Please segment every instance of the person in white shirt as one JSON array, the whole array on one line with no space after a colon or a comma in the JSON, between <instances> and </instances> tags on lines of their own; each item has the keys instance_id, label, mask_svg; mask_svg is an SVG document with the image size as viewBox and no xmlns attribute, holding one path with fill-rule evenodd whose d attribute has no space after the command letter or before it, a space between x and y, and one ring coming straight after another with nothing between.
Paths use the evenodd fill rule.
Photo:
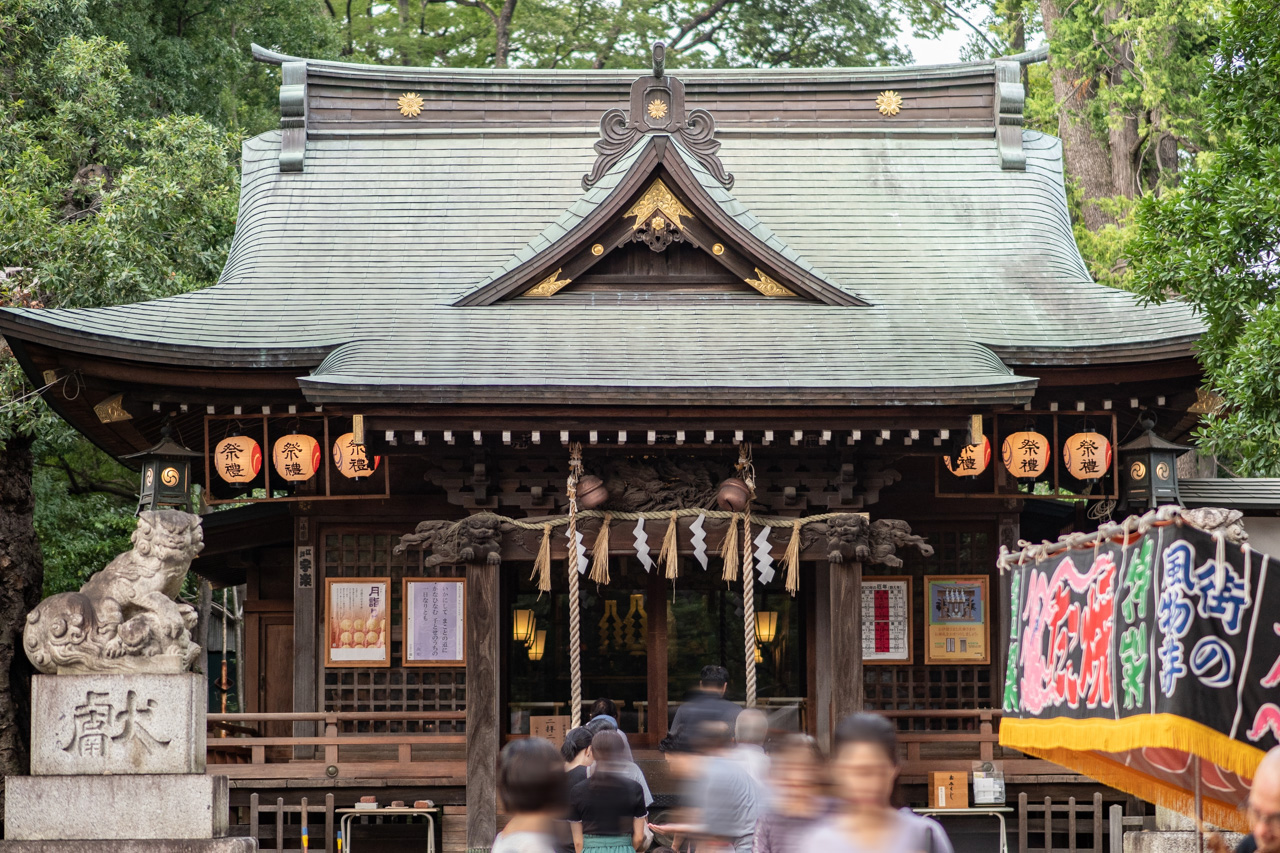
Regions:
<instances>
[{"instance_id":1,"label":"person in white shirt","mask_svg":"<svg viewBox=\"0 0 1280 853\"><path fill-rule=\"evenodd\" d=\"M741 762L750 775L763 786L767 786L771 759L765 754L764 746L769 732L768 719L765 713L757 709L746 709L739 713L735 723L735 737L736 745L732 754L735 759Z\"/></svg>"}]
</instances>

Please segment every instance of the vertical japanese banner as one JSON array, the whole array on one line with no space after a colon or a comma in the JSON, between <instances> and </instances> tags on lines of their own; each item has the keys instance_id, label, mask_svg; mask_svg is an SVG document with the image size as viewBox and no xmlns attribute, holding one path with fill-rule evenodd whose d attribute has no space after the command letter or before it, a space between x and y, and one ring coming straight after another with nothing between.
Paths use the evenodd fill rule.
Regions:
<instances>
[{"instance_id":1,"label":"vertical japanese banner","mask_svg":"<svg viewBox=\"0 0 1280 853\"><path fill-rule=\"evenodd\" d=\"M1266 750L1278 744L1280 713L1275 689L1280 681L1280 588L1268 584L1270 557L1177 521L1154 525L1144 533L1099 542L1096 547L1050 551L1040 548L1006 562L1011 629L1006 653L1001 744L1051 761L1158 804L1189 814L1194 794L1193 758L1200 757L1206 820L1221 827L1242 828L1249 780Z\"/></svg>"}]
</instances>

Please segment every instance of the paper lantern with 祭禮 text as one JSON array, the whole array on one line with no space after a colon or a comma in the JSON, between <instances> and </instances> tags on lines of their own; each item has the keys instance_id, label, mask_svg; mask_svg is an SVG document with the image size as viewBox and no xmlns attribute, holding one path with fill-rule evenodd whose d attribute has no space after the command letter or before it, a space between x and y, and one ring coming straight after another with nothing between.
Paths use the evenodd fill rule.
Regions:
<instances>
[{"instance_id":1,"label":"paper lantern with \u796d\u79ae text","mask_svg":"<svg viewBox=\"0 0 1280 853\"><path fill-rule=\"evenodd\" d=\"M1014 432L1005 438L1002 447L1002 460L1005 467L1010 474L1019 479L1034 479L1045 472L1050 458L1050 446L1047 437L1033 430Z\"/></svg>"},{"instance_id":2,"label":"paper lantern with \u796d\u79ae text","mask_svg":"<svg viewBox=\"0 0 1280 853\"><path fill-rule=\"evenodd\" d=\"M365 445L356 443L354 434L349 432L340 436L335 442L333 448L333 459L335 467L346 477L356 479L370 476L377 468L380 461L380 456L373 456L371 463L367 455Z\"/></svg>"},{"instance_id":3,"label":"paper lantern with \u796d\u79ae text","mask_svg":"<svg viewBox=\"0 0 1280 853\"><path fill-rule=\"evenodd\" d=\"M1110 442L1101 434L1091 431L1084 431L1070 436L1065 442L1063 448L1063 463L1069 473L1079 480L1098 479L1106 475L1111 470L1112 452Z\"/></svg>"},{"instance_id":4,"label":"paper lantern with \u796d\u79ae text","mask_svg":"<svg viewBox=\"0 0 1280 853\"><path fill-rule=\"evenodd\" d=\"M977 477L987 469L991 458L990 439L984 436L980 443L965 446L957 456L953 463L952 457L948 456L943 457L944 464L953 475L959 477Z\"/></svg>"},{"instance_id":5,"label":"paper lantern with \u796d\u79ae text","mask_svg":"<svg viewBox=\"0 0 1280 853\"><path fill-rule=\"evenodd\" d=\"M246 436L236 435L225 438L216 445L214 452L214 466L219 477L228 483L241 484L250 482L258 475L262 465L262 453L258 442Z\"/></svg>"},{"instance_id":6,"label":"paper lantern with \u796d\u79ae text","mask_svg":"<svg viewBox=\"0 0 1280 853\"><path fill-rule=\"evenodd\" d=\"M273 466L278 475L286 481L299 482L311 479L319 469L321 464L321 450L318 441L309 435L301 434L288 434L277 439L273 446Z\"/></svg>"}]
</instances>

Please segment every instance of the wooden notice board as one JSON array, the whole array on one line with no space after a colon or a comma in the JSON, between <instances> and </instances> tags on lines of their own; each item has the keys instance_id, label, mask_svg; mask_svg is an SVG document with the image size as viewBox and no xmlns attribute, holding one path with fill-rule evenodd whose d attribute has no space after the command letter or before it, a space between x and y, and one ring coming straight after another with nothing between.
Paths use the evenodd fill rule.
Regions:
<instances>
[{"instance_id":1,"label":"wooden notice board","mask_svg":"<svg viewBox=\"0 0 1280 853\"><path fill-rule=\"evenodd\" d=\"M466 666L466 578L404 578L402 604L403 612L403 666L444 667Z\"/></svg>"}]
</instances>

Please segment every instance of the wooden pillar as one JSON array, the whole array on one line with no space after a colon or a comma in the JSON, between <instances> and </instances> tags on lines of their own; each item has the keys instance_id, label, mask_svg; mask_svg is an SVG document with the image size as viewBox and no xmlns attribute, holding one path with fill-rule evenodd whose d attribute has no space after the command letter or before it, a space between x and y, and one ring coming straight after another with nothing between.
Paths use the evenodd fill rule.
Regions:
<instances>
[{"instance_id":1,"label":"wooden pillar","mask_svg":"<svg viewBox=\"0 0 1280 853\"><path fill-rule=\"evenodd\" d=\"M468 851L487 850L492 846L496 831L496 773L500 740L498 696L499 638L499 578L497 570L482 564L467 564L466 625L466 716L467 758L466 774L467 846Z\"/></svg>"},{"instance_id":2,"label":"wooden pillar","mask_svg":"<svg viewBox=\"0 0 1280 853\"><path fill-rule=\"evenodd\" d=\"M996 628L997 632L996 639L992 646L994 653L992 657L992 706L998 708L1003 707L1004 686L1009 643L1012 632L1012 616L1010 605L1010 574L998 570L994 586L997 591L992 606L997 616ZM1018 550L1017 544L1020 537L1020 515L1015 512L998 514L998 544L1006 547L1011 551Z\"/></svg>"},{"instance_id":3,"label":"wooden pillar","mask_svg":"<svg viewBox=\"0 0 1280 853\"><path fill-rule=\"evenodd\" d=\"M824 559L817 562L815 576L815 668L817 673L815 718L817 739L824 750L830 750L833 728L844 716L862 710L864 693L861 647L861 563L849 563L833 565Z\"/></svg>"},{"instance_id":4,"label":"wooden pillar","mask_svg":"<svg viewBox=\"0 0 1280 853\"><path fill-rule=\"evenodd\" d=\"M295 713L309 713L317 710L319 701L318 648L320 640L317 624L317 588L324 586L319 570L320 562L311 518L304 515L295 518L294 585L293 612L294 657L292 706ZM293 737L315 737L318 733L314 722L294 722ZM299 747L294 751L297 758L312 758L314 747Z\"/></svg>"},{"instance_id":5,"label":"wooden pillar","mask_svg":"<svg viewBox=\"0 0 1280 853\"><path fill-rule=\"evenodd\" d=\"M646 727L650 748L656 748L668 732L668 663L667 584L662 570L655 564L649 573L647 595L648 632L647 643L647 662L648 670Z\"/></svg>"}]
</instances>

